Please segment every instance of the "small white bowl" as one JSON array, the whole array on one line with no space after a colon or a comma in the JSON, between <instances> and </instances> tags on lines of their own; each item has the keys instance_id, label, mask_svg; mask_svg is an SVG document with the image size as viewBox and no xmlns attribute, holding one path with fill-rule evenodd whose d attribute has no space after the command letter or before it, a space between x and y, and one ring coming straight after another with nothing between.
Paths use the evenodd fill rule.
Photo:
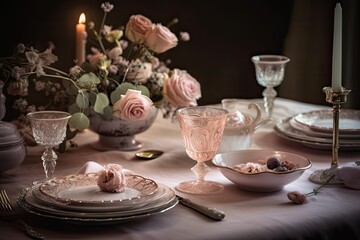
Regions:
<instances>
[{"instance_id":1,"label":"small white bowl","mask_svg":"<svg viewBox=\"0 0 360 240\"><path fill-rule=\"evenodd\" d=\"M240 150L218 154L217 154L212 161L213 164L218 167L223 175L228 179L239 186L240 189L256 192L272 192L281 190L286 185L296 180L303 174L305 170L310 168L312 164L308 158L293 153L281 151L269 150ZM244 164L248 162L256 162L259 160L266 160L270 157L276 157L281 161L290 161L298 166L296 169L283 172L277 172L270 170L264 172L252 173L244 173L233 169L234 166L240 164Z\"/></svg>"}]
</instances>

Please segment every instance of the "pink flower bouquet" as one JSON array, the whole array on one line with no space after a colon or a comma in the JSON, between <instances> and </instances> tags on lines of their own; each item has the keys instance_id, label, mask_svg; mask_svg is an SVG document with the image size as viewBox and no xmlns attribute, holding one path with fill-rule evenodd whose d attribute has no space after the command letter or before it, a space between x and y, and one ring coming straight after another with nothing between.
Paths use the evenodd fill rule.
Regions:
<instances>
[{"instance_id":1,"label":"pink flower bouquet","mask_svg":"<svg viewBox=\"0 0 360 240\"><path fill-rule=\"evenodd\" d=\"M28 78L32 75L37 91L42 91L49 88L56 101L67 104L68 111L72 114L68 124L74 129L83 130L90 126L88 115L90 109L101 115L107 121L114 117L130 121L135 121L145 119L154 107L161 109L164 117L174 116L175 110L182 107L197 105L197 100L202 96L199 82L186 71L178 69L170 69L165 61L160 60L157 55L175 48L182 41L187 41L191 38L187 32L181 32L178 38L170 29L170 25L177 23L176 19L166 26L159 23L154 23L146 17L139 14L131 16L126 24L117 28L105 24L107 14L115 7L107 2L101 5L104 15L101 25L97 28L94 22L89 22L87 36L95 38L94 45L88 47L91 51L87 56L85 62L72 67L68 73L49 66L58 59L52 52L55 47L51 45L43 53L31 47L27 49L23 44L19 44L17 55L12 58L4 58L8 64L2 63L0 67L7 72L6 82L7 90L10 94L19 96L23 100L13 107L20 109L26 114L31 111L46 110L47 104L40 106L31 105L25 100L28 95ZM50 78L60 80L53 84Z\"/></svg>"}]
</instances>

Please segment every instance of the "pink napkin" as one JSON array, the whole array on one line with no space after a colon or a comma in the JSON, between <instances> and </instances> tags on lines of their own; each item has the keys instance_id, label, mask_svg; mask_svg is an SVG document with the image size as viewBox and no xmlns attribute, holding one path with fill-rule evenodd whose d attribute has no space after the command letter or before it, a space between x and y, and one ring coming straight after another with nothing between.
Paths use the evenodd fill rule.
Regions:
<instances>
[{"instance_id":1,"label":"pink napkin","mask_svg":"<svg viewBox=\"0 0 360 240\"><path fill-rule=\"evenodd\" d=\"M78 174L81 174L94 173L98 172L102 170L105 170L105 168L104 166L97 163L93 161L88 161L82 166L78 172ZM126 175L133 175L134 173L130 170L124 168L123 171L125 174Z\"/></svg>"},{"instance_id":2,"label":"pink napkin","mask_svg":"<svg viewBox=\"0 0 360 240\"><path fill-rule=\"evenodd\" d=\"M357 162L353 162L342 165L337 168L337 173L338 177L344 181L344 185L350 188L355 189L360 189L360 164L358 160Z\"/></svg>"},{"instance_id":3,"label":"pink napkin","mask_svg":"<svg viewBox=\"0 0 360 240\"><path fill-rule=\"evenodd\" d=\"M105 169L103 166L97 163L92 161L89 161L87 162L82 166L78 172L78 174L80 174L93 173L98 172Z\"/></svg>"}]
</instances>

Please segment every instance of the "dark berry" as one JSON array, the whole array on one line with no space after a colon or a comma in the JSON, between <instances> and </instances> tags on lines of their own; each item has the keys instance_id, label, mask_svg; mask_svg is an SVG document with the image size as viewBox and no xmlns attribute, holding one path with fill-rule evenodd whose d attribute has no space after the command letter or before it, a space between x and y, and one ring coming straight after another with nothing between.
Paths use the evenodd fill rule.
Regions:
<instances>
[{"instance_id":1,"label":"dark berry","mask_svg":"<svg viewBox=\"0 0 360 240\"><path fill-rule=\"evenodd\" d=\"M291 170L295 169L295 165L293 162L289 161L284 160L286 161L281 162L281 166L285 167L289 170Z\"/></svg>"},{"instance_id":2,"label":"dark berry","mask_svg":"<svg viewBox=\"0 0 360 240\"><path fill-rule=\"evenodd\" d=\"M279 165L280 167L280 162L278 158L274 157L271 157L267 159L267 168L272 170L278 167Z\"/></svg>"},{"instance_id":3,"label":"dark berry","mask_svg":"<svg viewBox=\"0 0 360 240\"><path fill-rule=\"evenodd\" d=\"M279 172L285 172L289 170L285 167L283 166L279 166L275 168L274 171Z\"/></svg>"}]
</instances>

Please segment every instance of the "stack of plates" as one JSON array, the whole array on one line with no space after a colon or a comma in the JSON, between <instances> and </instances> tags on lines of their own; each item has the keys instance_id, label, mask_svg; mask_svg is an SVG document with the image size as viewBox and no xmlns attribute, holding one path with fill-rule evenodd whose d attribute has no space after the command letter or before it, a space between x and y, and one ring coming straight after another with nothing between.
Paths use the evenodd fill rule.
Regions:
<instances>
[{"instance_id":1,"label":"stack of plates","mask_svg":"<svg viewBox=\"0 0 360 240\"><path fill-rule=\"evenodd\" d=\"M283 119L276 123L275 129L280 136L289 140L300 143L311 148L324 149L332 149L333 135L333 112L330 108L329 110L320 110L303 113L295 115L295 116ZM342 109L340 110L339 127L339 144L340 150L360 150L360 110Z\"/></svg>"},{"instance_id":2,"label":"stack of plates","mask_svg":"<svg viewBox=\"0 0 360 240\"><path fill-rule=\"evenodd\" d=\"M125 191L118 193L112 193L101 191L97 184L98 175L95 173L83 174L71 175L60 178L54 178L24 190L17 200L18 204L26 211L39 216L66 221L72 223L101 224L106 224L122 222L143 217L162 213L174 207L178 202L174 191L164 185L138 175L133 175L127 176L127 181Z\"/></svg>"}]
</instances>

